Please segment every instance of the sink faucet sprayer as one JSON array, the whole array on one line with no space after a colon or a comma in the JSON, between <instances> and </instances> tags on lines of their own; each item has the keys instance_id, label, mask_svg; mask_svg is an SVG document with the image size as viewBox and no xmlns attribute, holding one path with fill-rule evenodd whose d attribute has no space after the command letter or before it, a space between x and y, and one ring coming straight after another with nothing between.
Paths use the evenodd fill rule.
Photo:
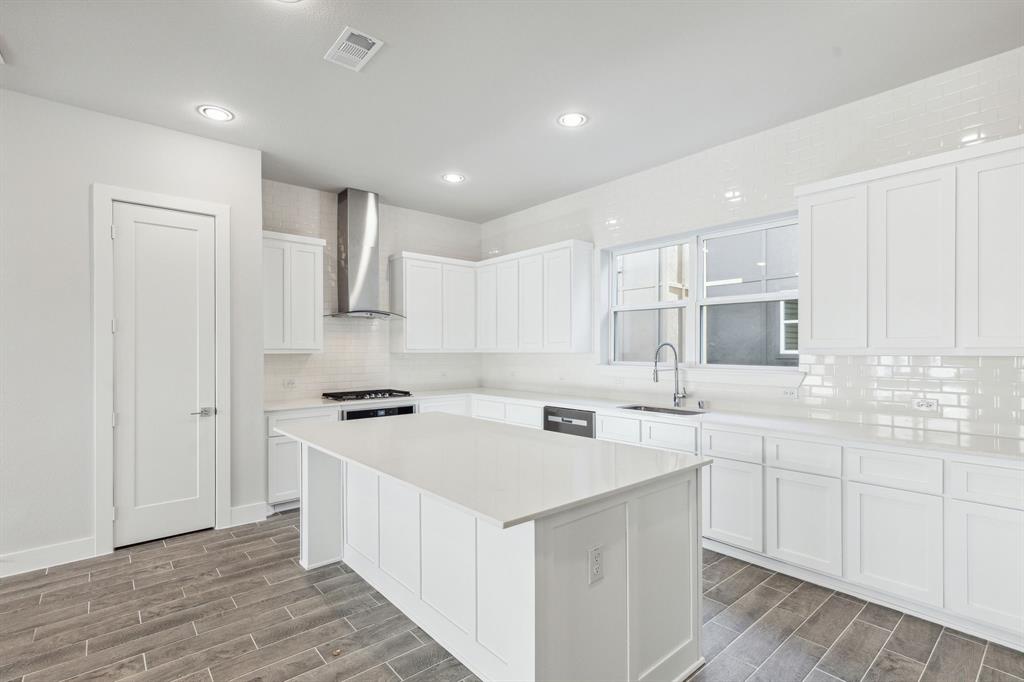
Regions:
<instances>
[{"instance_id":1,"label":"sink faucet sprayer","mask_svg":"<svg viewBox=\"0 0 1024 682\"><path fill-rule=\"evenodd\" d=\"M673 407L681 407L681 401L687 397L685 387L680 389L678 352L675 346L669 342L664 342L659 345L655 352L654 361L653 380L656 384L659 380L658 371L658 357L662 348L666 346L672 350L674 358L674 380Z\"/></svg>"}]
</instances>

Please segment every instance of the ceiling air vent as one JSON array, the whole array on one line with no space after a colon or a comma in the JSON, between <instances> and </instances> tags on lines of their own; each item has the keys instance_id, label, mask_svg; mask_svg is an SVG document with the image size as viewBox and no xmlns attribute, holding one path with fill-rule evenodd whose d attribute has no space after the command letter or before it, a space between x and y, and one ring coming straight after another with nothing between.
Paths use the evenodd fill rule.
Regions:
<instances>
[{"instance_id":1,"label":"ceiling air vent","mask_svg":"<svg viewBox=\"0 0 1024 682\"><path fill-rule=\"evenodd\" d=\"M383 46L383 42L350 27L346 27L342 33L324 56L325 60L359 72L373 55Z\"/></svg>"}]
</instances>

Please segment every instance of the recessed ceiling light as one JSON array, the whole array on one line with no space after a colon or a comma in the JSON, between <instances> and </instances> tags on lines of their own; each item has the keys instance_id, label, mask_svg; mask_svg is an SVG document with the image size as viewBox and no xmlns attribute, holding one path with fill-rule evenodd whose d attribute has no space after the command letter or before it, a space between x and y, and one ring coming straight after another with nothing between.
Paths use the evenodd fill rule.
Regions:
<instances>
[{"instance_id":1,"label":"recessed ceiling light","mask_svg":"<svg viewBox=\"0 0 1024 682\"><path fill-rule=\"evenodd\" d=\"M222 107L214 105L201 105L197 107L197 111L204 117L217 122L225 122L233 120L236 117L234 113Z\"/></svg>"},{"instance_id":2,"label":"recessed ceiling light","mask_svg":"<svg viewBox=\"0 0 1024 682\"><path fill-rule=\"evenodd\" d=\"M558 123L564 127L574 128L582 126L588 121L588 117L582 113L574 112L566 113L558 117Z\"/></svg>"},{"instance_id":3,"label":"recessed ceiling light","mask_svg":"<svg viewBox=\"0 0 1024 682\"><path fill-rule=\"evenodd\" d=\"M466 178L463 174L458 173L454 172L448 172L441 176L444 181L451 184L458 184L464 182Z\"/></svg>"}]
</instances>

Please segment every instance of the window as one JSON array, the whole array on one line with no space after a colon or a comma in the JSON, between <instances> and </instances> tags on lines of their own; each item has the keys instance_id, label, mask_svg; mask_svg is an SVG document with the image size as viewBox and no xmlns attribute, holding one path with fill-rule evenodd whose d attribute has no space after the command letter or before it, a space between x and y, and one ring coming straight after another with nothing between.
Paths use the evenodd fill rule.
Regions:
<instances>
[{"instance_id":1,"label":"window","mask_svg":"<svg viewBox=\"0 0 1024 682\"><path fill-rule=\"evenodd\" d=\"M611 253L612 281L609 360L618 363L652 363L655 349L664 341L672 342L689 364L747 366L795 366L799 363L798 334L799 317L797 296L799 259L798 228L793 219L739 229L690 236L652 247L620 249ZM691 263L691 252L701 255L696 263Z\"/></svg>"},{"instance_id":2,"label":"window","mask_svg":"<svg viewBox=\"0 0 1024 682\"><path fill-rule=\"evenodd\" d=\"M681 351L685 344L687 322L686 309L689 298L690 267L689 263L690 243L677 243L661 247L616 254L613 259L614 281L614 293L612 309L613 345L613 360L617 362L652 362L655 348L664 341L672 342Z\"/></svg>"}]
</instances>

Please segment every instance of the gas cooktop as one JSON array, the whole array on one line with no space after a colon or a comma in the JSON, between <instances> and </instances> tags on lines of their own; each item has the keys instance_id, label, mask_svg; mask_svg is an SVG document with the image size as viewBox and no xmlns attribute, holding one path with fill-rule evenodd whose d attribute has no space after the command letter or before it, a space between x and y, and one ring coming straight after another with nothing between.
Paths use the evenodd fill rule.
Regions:
<instances>
[{"instance_id":1,"label":"gas cooktop","mask_svg":"<svg viewBox=\"0 0 1024 682\"><path fill-rule=\"evenodd\" d=\"M333 392L326 392L322 394L322 398L339 401L347 401L410 397L412 392L392 389L372 389L370 390L364 390Z\"/></svg>"}]
</instances>

